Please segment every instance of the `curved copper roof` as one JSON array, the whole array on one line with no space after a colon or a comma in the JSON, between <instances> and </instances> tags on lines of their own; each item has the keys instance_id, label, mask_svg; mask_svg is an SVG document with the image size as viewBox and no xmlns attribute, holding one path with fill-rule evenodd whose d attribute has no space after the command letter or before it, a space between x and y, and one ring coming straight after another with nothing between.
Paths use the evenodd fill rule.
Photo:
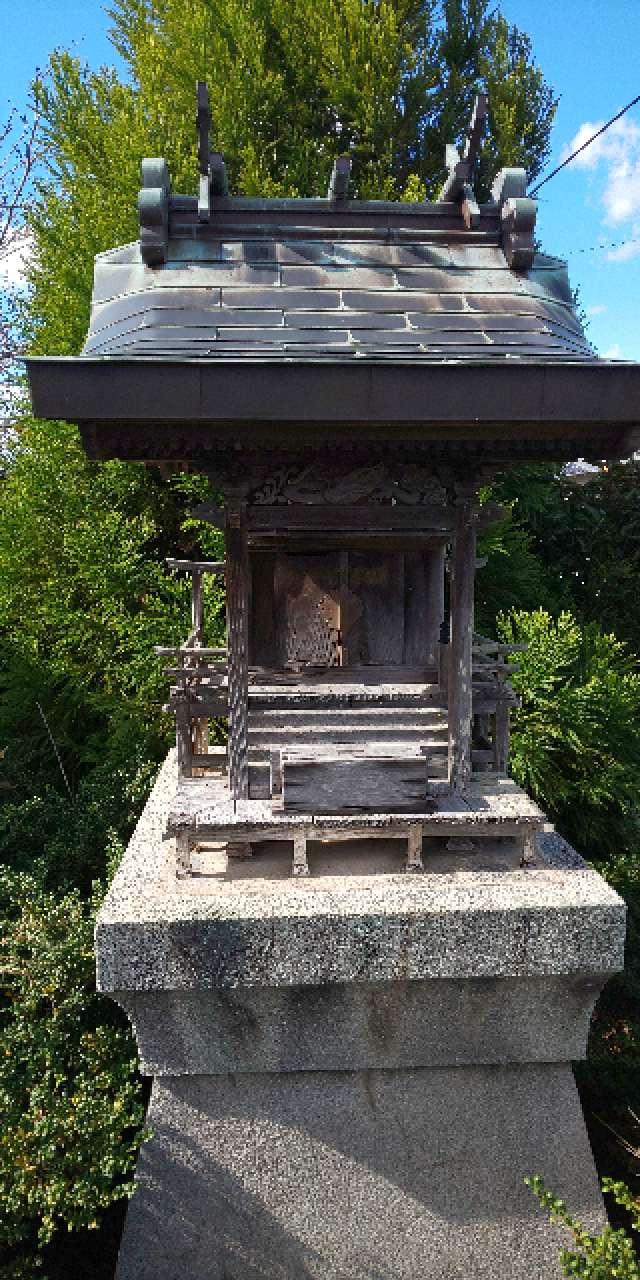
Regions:
<instances>
[{"instance_id":1,"label":"curved copper roof","mask_svg":"<svg viewBox=\"0 0 640 1280\"><path fill-rule=\"evenodd\" d=\"M208 219L200 222L195 198L171 197L161 262L148 266L140 242L97 255L90 329L83 354L94 357L156 356L165 359L267 359L351 361L399 358L415 362L591 361L596 358L577 316L564 262L538 252L528 270L515 271L508 265L498 204L481 206L475 230L466 229L457 203L414 204L312 200L214 199Z\"/></svg>"},{"instance_id":2,"label":"curved copper roof","mask_svg":"<svg viewBox=\"0 0 640 1280\"><path fill-rule=\"evenodd\" d=\"M228 196L223 157L208 150L206 113L201 111L199 196L172 195L166 163L159 158L143 160L139 241L97 256L89 335L80 357L33 357L27 361L35 415L76 421L90 456L179 462L208 459L229 450L314 448L358 450L411 448L453 459L500 461L613 457L631 453L640 439L640 366L599 359L587 340L576 312L564 262L535 251L536 202L527 196L525 170L504 168L495 178L490 201L479 207L471 185L479 124L476 111L464 150L447 147L448 177L436 202L413 203L349 200L349 156L337 159L326 199L250 199Z\"/></svg>"}]
</instances>

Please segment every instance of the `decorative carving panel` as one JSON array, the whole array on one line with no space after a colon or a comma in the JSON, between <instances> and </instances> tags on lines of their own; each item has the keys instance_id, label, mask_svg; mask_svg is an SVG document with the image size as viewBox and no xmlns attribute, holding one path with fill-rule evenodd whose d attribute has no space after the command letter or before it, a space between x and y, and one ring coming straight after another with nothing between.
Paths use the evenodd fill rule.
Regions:
<instances>
[{"instance_id":1,"label":"decorative carving panel","mask_svg":"<svg viewBox=\"0 0 640 1280\"><path fill-rule=\"evenodd\" d=\"M447 490L432 470L413 463L400 463L392 468L384 461L374 463L345 470L334 464L314 462L306 466L287 466L268 474L249 495L248 502L254 505L320 505L374 503L392 505L447 505Z\"/></svg>"}]
</instances>

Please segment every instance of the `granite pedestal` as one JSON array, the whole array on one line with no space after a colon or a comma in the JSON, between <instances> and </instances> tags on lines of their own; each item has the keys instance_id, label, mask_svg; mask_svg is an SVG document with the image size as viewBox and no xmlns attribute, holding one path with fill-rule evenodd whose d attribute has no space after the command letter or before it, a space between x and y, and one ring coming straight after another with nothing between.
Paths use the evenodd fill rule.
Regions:
<instances>
[{"instance_id":1,"label":"granite pedestal","mask_svg":"<svg viewBox=\"0 0 640 1280\"><path fill-rule=\"evenodd\" d=\"M564 1236L547 1222L522 1179L538 1172L589 1226L605 1223L598 1184L569 1062L584 1055L591 1011L602 985L623 964L624 904L553 831L540 834L535 865L521 870L498 850L492 862L435 856L423 875L405 875L376 849L354 875L348 848L331 873L292 881L289 856L256 857L248 869L214 860L199 875L177 880L171 848L161 837L175 785L175 759L169 756L97 921L98 986L121 1004L134 1024L144 1072L154 1077L148 1122L154 1134L141 1153L118 1266L118 1280L465 1280L509 1275L510 1280L543 1280L561 1275L556 1254Z\"/></svg>"}]
</instances>

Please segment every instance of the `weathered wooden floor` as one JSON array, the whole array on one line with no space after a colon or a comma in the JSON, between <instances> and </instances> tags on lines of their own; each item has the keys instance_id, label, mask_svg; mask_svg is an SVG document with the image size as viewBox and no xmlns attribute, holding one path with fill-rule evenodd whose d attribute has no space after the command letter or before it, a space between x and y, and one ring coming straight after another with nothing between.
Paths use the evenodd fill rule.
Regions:
<instances>
[{"instance_id":1,"label":"weathered wooden floor","mask_svg":"<svg viewBox=\"0 0 640 1280\"><path fill-rule=\"evenodd\" d=\"M407 869L422 869L422 844L425 837L447 837L451 842L514 837L519 841L522 856L527 859L534 833L544 825L545 814L513 780L496 774L475 775L469 796L452 795L446 783L434 783L429 803L422 812L349 812L345 813L284 811L269 800L248 799L234 806L225 774L203 778L180 779L167 821L167 834L176 838L178 867L190 872L192 851L205 842L226 842L234 854L250 857L252 845L266 841L293 841L293 874L307 874L306 846L308 841L328 842L383 838L405 838L407 842Z\"/></svg>"}]
</instances>

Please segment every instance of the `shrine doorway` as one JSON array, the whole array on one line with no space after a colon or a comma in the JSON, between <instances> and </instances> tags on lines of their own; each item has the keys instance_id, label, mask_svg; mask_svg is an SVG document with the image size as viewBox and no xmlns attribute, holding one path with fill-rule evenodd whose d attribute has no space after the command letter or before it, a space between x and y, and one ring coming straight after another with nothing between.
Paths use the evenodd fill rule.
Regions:
<instances>
[{"instance_id":1,"label":"shrine doorway","mask_svg":"<svg viewBox=\"0 0 640 1280\"><path fill-rule=\"evenodd\" d=\"M252 555L251 651L254 664L275 670L298 672L328 669L368 670L388 668L423 671L433 666L442 615L444 565L442 552L431 549L411 551L371 547L324 549L321 554L302 551L256 551Z\"/></svg>"}]
</instances>

